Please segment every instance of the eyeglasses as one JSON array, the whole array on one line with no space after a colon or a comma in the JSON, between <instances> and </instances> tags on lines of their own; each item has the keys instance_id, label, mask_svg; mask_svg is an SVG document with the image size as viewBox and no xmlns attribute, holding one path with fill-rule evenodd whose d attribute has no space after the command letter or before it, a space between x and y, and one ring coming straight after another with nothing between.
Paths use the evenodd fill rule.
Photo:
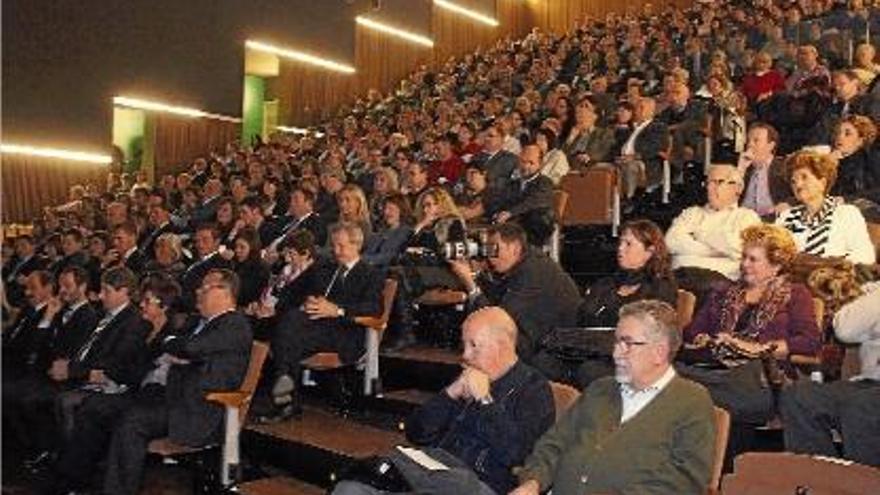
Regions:
<instances>
[{"instance_id":1,"label":"eyeglasses","mask_svg":"<svg viewBox=\"0 0 880 495\"><path fill-rule=\"evenodd\" d=\"M619 338L615 338L614 343L615 347L620 347L624 353L628 353L632 348L646 345L652 343L648 341L639 341L627 338L617 337Z\"/></svg>"},{"instance_id":2,"label":"eyeglasses","mask_svg":"<svg viewBox=\"0 0 880 495\"><path fill-rule=\"evenodd\" d=\"M716 186L727 185L736 185L737 183L738 182L732 180L718 179L710 179L709 178L708 183Z\"/></svg>"},{"instance_id":3,"label":"eyeglasses","mask_svg":"<svg viewBox=\"0 0 880 495\"><path fill-rule=\"evenodd\" d=\"M202 285L196 289L198 290L196 291L202 292L206 292L212 289L219 288L224 288L228 287L224 284L215 283L213 284Z\"/></svg>"}]
</instances>

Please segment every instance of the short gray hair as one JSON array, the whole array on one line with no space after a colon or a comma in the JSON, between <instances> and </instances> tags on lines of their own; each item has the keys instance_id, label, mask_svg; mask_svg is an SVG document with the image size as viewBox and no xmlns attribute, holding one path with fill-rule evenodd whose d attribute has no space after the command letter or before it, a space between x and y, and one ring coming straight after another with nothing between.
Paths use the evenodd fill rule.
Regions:
<instances>
[{"instance_id":1,"label":"short gray hair","mask_svg":"<svg viewBox=\"0 0 880 495\"><path fill-rule=\"evenodd\" d=\"M741 170L737 167L731 164L723 163L717 163L710 166L708 170L709 174L713 170L722 170L727 172L727 178L735 181L740 188L744 188L744 175Z\"/></svg>"},{"instance_id":2,"label":"short gray hair","mask_svg":"<svg viewBox=\"0 0 880 495\"><path fill-rule=\"evenodd\" d=\"M678 319L676 309L666 302L648 299L629 303L621 307L619 311L619 318L631 317L643 322L647 338L651 341L665 341L669 347L669 361L671 362L682 343L682 336L678 326Z\"/></svg>"}]
</instances>

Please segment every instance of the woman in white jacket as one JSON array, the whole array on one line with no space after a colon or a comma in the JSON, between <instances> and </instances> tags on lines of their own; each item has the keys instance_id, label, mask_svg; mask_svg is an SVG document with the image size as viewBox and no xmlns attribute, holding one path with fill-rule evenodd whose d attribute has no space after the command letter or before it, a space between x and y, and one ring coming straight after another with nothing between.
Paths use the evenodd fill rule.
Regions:
<instances>
[{"instance_id":1,"label":"woman in white jacket","mask_svg":"<svg viewBox=\"0 0 880 495\"><path fill-rule=\"evenodd\" d=\"M871 264L875 263L876 253L868 233L866 222L859 209L853 205L844 203L843 199L828 195L837 177L837 161L830 155L811 150L805 150L796 153L787 160L787 168L792 191L799 204L779 215L775 222L791 231L794 236L800 252L822 257L843 257L854 263Z\"/></svg>"},{"instance_id":2,"label":"woman in white jacket","mask_svg":"<svg viewBox=\"0 0 880 495\"><path fill-rule=\"evenodd\" d=\"M535 136L538 147L540 148L543 156L541 173L549 178L553 181L554 186L558 186L562 178L569 172L570 168L567 157L564 152L557 148L557 136L551 129L542 128L537 131Z\"/></svg>"}]
</instances>

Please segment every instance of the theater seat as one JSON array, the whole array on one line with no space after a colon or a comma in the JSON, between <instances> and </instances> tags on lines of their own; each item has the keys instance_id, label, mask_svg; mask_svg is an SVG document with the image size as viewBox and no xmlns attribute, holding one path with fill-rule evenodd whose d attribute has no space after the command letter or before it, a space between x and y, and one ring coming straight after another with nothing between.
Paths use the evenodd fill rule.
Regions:
<instances>
[{"instance_id":1,"label":"theater seat","mask_svg":"<svg viewBox=\"0 0 880 495\"><path fill-rule=\"evenodd\" d=\"M383 335L388 323L396 294L398 282L394 279L389 278L385 282L382 294L382 314L377 317L368 316L356 317L354 321L366 329L366 353L357 367L363 370L363 395L372 395L380 392L379 373L379 347ZM301 362L302 366L308 370L325 371L340 369L345 366L336 352L321 352L313 355Z\"/></svg>"},{"instance_id":2,"label":"theater seat","mask_svg":"<svg viewBox=\"0 0 880 495\"><path fill-rule=\"evenodd\" d=\"M219 488L231 487L237 480L240 460L239 447L239 436L240 430L246 419L262 370L269 348L267 344L255 341L252 346L248 369L240 388L234 391L212 392L206 394L205 400L222 405L226 413L224 428L224 438L222 442L222 459L219 480ZM210 445L202 447L192 447L178 444L167 438L160 438L149 442L148 453L168 459L175 459L195 456L194 463L198 472L194 477L194 491L197 493L206 488L213 490L217 488L215 478L210 471L203 472L204 460L198 456L214 449L220 445Z\"/></svg>"},{"instance_id":3,"label":"theater seat","mask_svg":"<svg viewBox=\"0 0 880 495\"><path fill-rule=\"evenodd\" d=\"M568 385L556 382L550 382L551 389L553 396L557 422L562 416L577 400L581 394L577 389Z\"/></svg>"},{"instance_id":4,"label":"theater seat","mask_svg":"<svg viewBox=\"0 0 880 495\"><path fill-rule=\"evenodd\" d=\"M725 476L721 485L723 495L769 495L792 494L827 495L859 495L880 493L880 469L875 468L839 459L826 458L787 453L748 452L737 457L734 464L734 472Z\"/></svg>"}]
</instances>

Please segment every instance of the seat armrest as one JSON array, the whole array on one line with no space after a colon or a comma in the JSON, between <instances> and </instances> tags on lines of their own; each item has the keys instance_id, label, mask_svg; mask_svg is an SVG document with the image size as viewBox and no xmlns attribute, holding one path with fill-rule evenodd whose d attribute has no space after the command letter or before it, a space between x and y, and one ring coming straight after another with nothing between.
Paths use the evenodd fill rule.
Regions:
<instances>
[{"instance_id":1,"label":"seat armrest","mask_svg":"<svg viewBox=\"0 0 880 495\"><path fill-rule=\"evenodd\" d=\"M356 324L361 326L366 327L372 330L380 331L384 330L385 325L381 318L382 317L368 316L359 316L354 319Z\"/></svg>"},{"instance_id":2,"label":"seat armrest","mask_svg":"<svg viewBox=\"0 0 880 495\"><path fill-rule=\"evenodd\" d=\"M211 392L205 395L206 400L224 405L226 407L232 407L241 408L244 403L249 399L249 394L242 391L230 391L226 392Z\"/></svg>"}]
</instances>

